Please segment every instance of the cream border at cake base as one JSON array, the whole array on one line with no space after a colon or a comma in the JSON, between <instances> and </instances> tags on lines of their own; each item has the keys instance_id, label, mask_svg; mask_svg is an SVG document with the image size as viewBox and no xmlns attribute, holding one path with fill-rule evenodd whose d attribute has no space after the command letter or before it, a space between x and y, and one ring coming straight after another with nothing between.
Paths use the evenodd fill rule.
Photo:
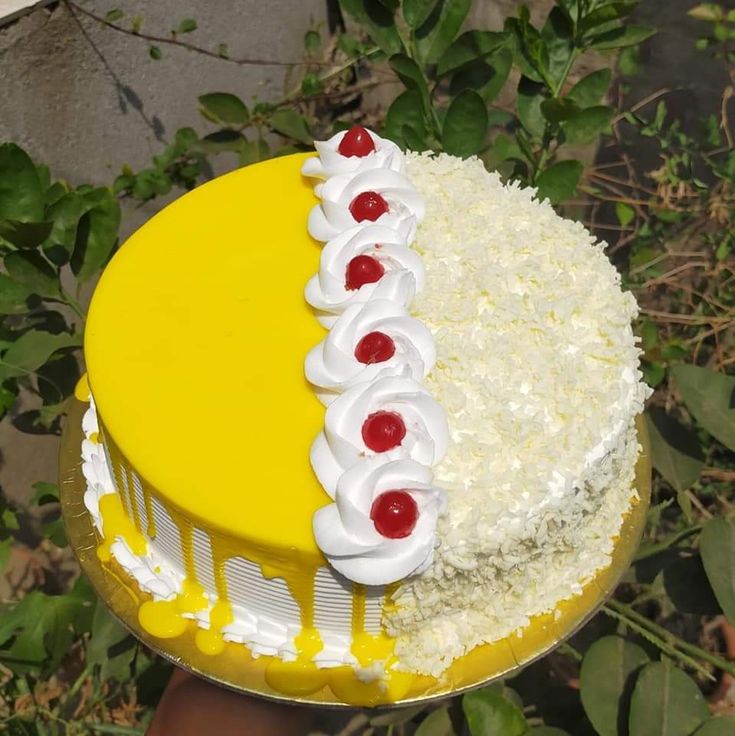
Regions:
<instances>
[{"instance_id":1,"label":"cream border at cake base","mask_svg":"<svg viewBox=\"0 0 735 736\"><path fill-rule=\"evenodd\" d=\"M640 498L627 514L613 552L611 565L597 574L579 596L560 603L554 612L534 617L528 627L506 639L478 647L452 664L440 678L407 675L393 692L380 691L375 683L359 683L350 667L330 670L329 683L316 692L299 696L286 696L272 689L265 680L265 670L273 658L268 656L253 658L240 645L228 644L223 653L213 657L201 653L194 643L196 627L193 621L182 637L164 640L151 636L138 624L138 608L148 597L118 565L101 563L96 553L98 540L83 500L86 482L82 474L79 450L82 438L81 418L88 405L73 399L62 438L60 462L60 497L68 537L83 570L108 608L135 636L152 649L184 669L231 689L276 700L337 707L353 706L406 705L446 696L486 684L495 679L506 676L547 653L581 627L598 609L612 592L631 562L645 524L650 494L651 471L648 440L643 422L638 422L639 439L643 448L636 467L636 485Z\"/></svg>"}]
</instances>

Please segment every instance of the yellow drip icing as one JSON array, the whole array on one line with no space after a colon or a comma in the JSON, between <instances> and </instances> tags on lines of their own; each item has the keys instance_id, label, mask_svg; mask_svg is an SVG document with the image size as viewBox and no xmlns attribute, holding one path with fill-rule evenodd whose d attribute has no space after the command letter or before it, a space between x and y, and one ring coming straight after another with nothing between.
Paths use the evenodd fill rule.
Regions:
<instances>
[{"instance_id":1,"label":"yellow drip icing","mask_svg":"<svg viewBox=\"0 0 735 736\"><path fill-rule=\"evenodd\" d=\"M90 434L88 438L90 442L97 444L99 444L99 434L98 432L94 432Z\"/></svg>"},{"instance_id":2,"label":"yellow drip icing","mask_svg":"<svg viewBox=\"0 0 735 736\"><path fill-rule=\"evenodd\" d=\"M174 638L183 634L187 627L187 620L182 617L177 598L172 600L147 601L142 604L138 613L139 622L145 631L158 638Z\"/></svg>"},{"instance_id":3,"label":"yellow drip icing","mask_svg":"<svg viewBox=\"0 0 735 736\"><path fill-rule=\"evenodd\" d=\"M151 492L148 486L144 484L143 487L143 492L144 506L146 511L147 525L146 533L148 537L152 539L156 537L156 526Z\"/></svg>"},{"instance_id":4,"label":"yellow drip icing","mask_svg":"<svg viewBox=\"0 0 735 736\"><path fill-rule=\"evenodd\" d=\"M133 477L132 473L127 466L120 471L125 473L127 484L127 493L134 523L137 530L142 533L143 529L135 491L135 486L133 482Z\"/></svg>"},{"instance_id":5,"label":"yellow drip icing","mask_svg":"<svg viewBox=\"0 0 735 736\"><path fill-rule=\"evenodd\" d=\"M84 403L89 403L91 394L88 381L87 375L85 372L79 379L75 386L74 395L76 399Z\"/></svg>"},{"instance_id":6,"label":"yellow drip icing","mask_svg":"<svg viewBox=\"0 0 735 736\"><path fill-rule=\"evenodd\" d=\"M198 629L195 636L195 642L200 651L206 654L213 655L221 653L225 647L225 641L222 634L222 629L233 620L233 613L232 608L229 602L225 600L219 600L214 606L210 613L210 627L208 630Z\"/></svg>"},{"instance_id":7,"label":"yellow drip icing","mask_svg":"<svg viewBox=\"0 0 735 736\"><path fill-rule=\"evenodd\" d=\"M145 539L135 528L125 510L120 496L116 493L108 493L99 498L99 509L102 520L102 529L103 539L98 546L97 553L100 560L107 563L111 558L111 546L116 539L121 537L136 555L144 555L147 550L147 543Z\"/></svg>"}]
</instances>

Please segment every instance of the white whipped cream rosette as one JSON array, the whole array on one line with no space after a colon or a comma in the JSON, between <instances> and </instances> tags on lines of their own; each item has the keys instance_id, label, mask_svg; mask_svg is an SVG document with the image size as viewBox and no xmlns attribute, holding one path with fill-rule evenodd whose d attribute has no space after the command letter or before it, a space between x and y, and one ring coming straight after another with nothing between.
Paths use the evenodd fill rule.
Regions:
<instances>
[{"instance_id":1,"label":"white whipped cream rosette","mask_svg":"<svg viewBox=\"0 0 735 736\"><path fill-rule=\"evenodd\" d=\"M326 405L330 404L338 395L352 386L386 375L405 375L420 381L424 379L435 363L436 351L432 335L424 324L408 315L406 308L397 303L381 299L351 306L339 317L324 339L308 353L305 362L306 379L314 386L318 398ZM383 333L393 341L395 352L385 361L365 364L359 361L355 355L356 347L362 338L373 332Z\"/></svg>"},{"instance_id":2,"label":"white whipped cream rosette","mask_svg":"<svg viewBox=\"0 0 735 736\"><path fill-rule=\"evenodd\" d=\"M366 457L378 455L388 461L408 457L424 465L431 466L439 462L445 454L449 436L447 420L444 410L416 380L402 376L389 376L355 386L342 394L329 405L325 417L325 429L317 437L311 448L310 459L317 478L330 496L334 497L339 477L348 469ZM399 415L405 427L406 433L399 446L377 454L367 446L361 433L366 418L378 412L390 412Z\"/></svg>"},{"instance_id":3,"label":"white whipped cream rosette","mask_svg":"<svg viewBox=\"0 0 735 736\"><path fill-rule=\"evenodd\" d=\"M327 242L321 253L319 271L306 284L305 295L307 302L317 310L317 318L323 326L330 328L340 314L353 304L366 302L371 299L385 299L407 306L423 287L425 280L425 273L422 258L408 246L407 239L398 231L379 225L360 225L344 232ZM384 268L384 275L376 282L363 284L359 289L347 289L346 276L348 266L354 258L366 255L372 257Z\"/></svg>"},{"instance_id":4,"label":"white whipped cream rosette","mask_svg":"<svg viewBox=\"0 0 735 736\"><path fill-rule=\"evenodd\" d=\"M395 229L405 234L408 242L412 241L415 235L416 225L422 221L425 212L423 199L405 176L389 169L372 169L353 174L336 175L330 178L323 184L320 191L321 203L314 206L309 215L308 222L308 233L317 240L325 242L344 232L360 224L350 212L350 205L358 195L367 192L376 192L387 202L389 210L376 219L374 223ZM371 221L363 221L366 227Z\"/></svg>"},{"instance_id":5,"label":"white whipped cream rosette","mask_svg":"<svg viewBox=\"0 0 735 736\"><path fill-rule=\"evenodd\" d=\"M319 179L327 179L337 175L346 174L354 174L365 170L376 169L391 170L403 174L405 166L403 153L395 143L371 131L367 131L376 149L364 156L345 156L338 151L339 147L348 131L340 131L325 141L315 141L314 145L318 155L307 159L302 168L302 175ZM315 186L315 193L319 194L322 184Z\"/></svg>"},{"instance_id":6,"label":"white whipped cream rosette","mask_svg":"<svg viewBox=\"0 0 735 736\"><path fill-rule=\"evenodd\" d=\"M433 475L431 469L411 459L405 459L386 462L377 457L364 460L343 474L338 483L335 502L318 510L314 515L313 526L317 543L331 565L344 576L355 582L367 585L385 585L423 571L430 564L436 544L436 523L446 504L445 492L431 484ZM408 492L418 506L418 517L412 532L403 538L391 539L380 534L370 516L374 501L385 491L400 490Z\"/></svg>"}]
</instances>

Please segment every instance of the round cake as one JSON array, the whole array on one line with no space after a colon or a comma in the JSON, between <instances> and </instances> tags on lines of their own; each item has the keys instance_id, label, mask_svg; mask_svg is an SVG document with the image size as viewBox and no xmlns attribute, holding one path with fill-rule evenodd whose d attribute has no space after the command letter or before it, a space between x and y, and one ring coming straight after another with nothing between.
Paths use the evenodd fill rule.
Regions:
<instances>
[{"instance_id":1,"label":"round cake","mask_svg":"<svg viewBox=\"0 0 735 736\"><path fill-rule=\"evenodd\" d=\"M523 628L532 616L553 610L609 564L616 536L636 493L632 480L639 448L633 423L647 395L638 367L639 352L630 326L637 307L602 250L581 224L561 218L531 190L503 183L477 159L462 160L445 154L405 153L371 131L355 128L316 145L318 154L293 154L241 169L199 187L164 209L127 241L105 270L90 306L84 346L91 399L84 421L85 502L99 534L99 559L123 567L145 595L138 621L151 636L165 640L195 628L197 648L215 658L226 647L241 647L243 658L269 656L265 679L274 691L297 696L331 686L347 672L383 693L383 701L399 700L411 677L437 678L460 656Z\"/></svg>"}]
</instances>

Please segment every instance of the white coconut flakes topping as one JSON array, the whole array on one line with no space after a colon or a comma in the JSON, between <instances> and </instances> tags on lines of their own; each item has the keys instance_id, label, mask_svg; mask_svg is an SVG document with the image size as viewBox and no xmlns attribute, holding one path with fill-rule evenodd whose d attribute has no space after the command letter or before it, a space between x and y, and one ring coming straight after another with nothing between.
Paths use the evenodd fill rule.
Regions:
<instances>
[{"instance_id":1,"label":"white coconut flakes topping","mask_svg":"<svg viewBox=\"0 0 735 736\"><path fill-rule=\"evenodd\" d=\"M449 491L448 511L437 526L441 542L429 571L403 584L396 594L397 609L386 614L387 630L398 638L397 655L406 668L438 675L450 661L480 643L501 638L527 623L528 618L579 592L583 583L608 563L614 537L632 497L633 469L638 449L632 422L648 393L638 369L639 352L630 324L638 311L633 296L620 290L620 278L603 251L581 224L559 217L548 203L536 202L533 190L504 184L477 159L464 161L445 155L407 154L407 174L426 201L426 215L413 246L423 258L427 284L410 309L434 334L439 357L426 381L427 388L448 413L450 433L449 451L435 470L435 483Z\"/></svg>"}]
</instances>

